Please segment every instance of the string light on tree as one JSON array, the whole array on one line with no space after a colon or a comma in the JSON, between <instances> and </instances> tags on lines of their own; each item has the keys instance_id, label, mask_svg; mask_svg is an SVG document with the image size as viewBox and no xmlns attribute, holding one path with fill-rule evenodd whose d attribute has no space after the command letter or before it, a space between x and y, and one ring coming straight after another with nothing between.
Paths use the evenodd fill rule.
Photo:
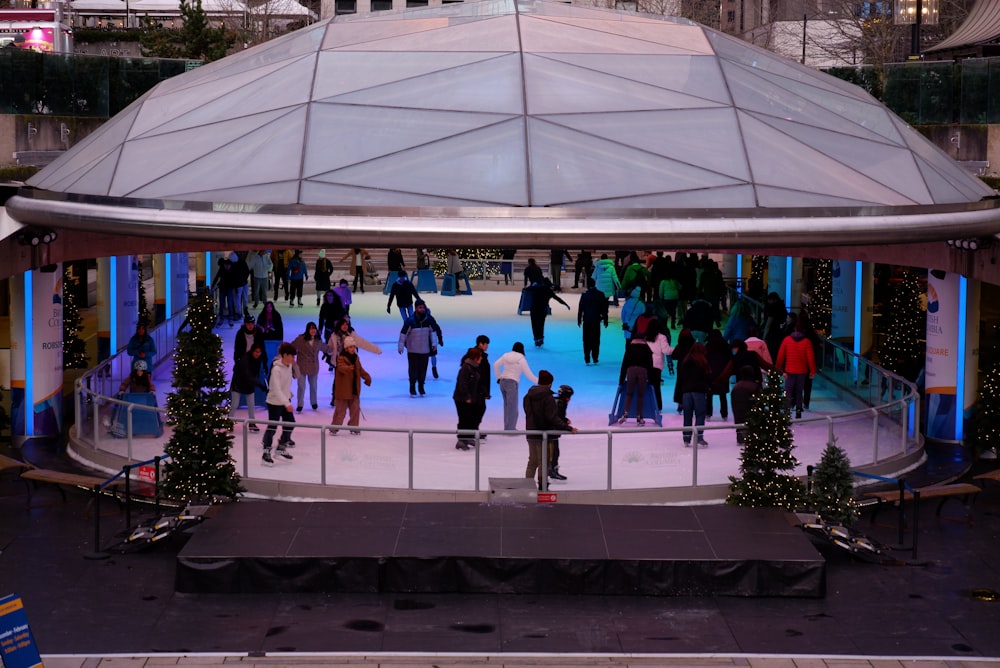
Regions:
<instances>
[{"instance_id":1,"label":"string light on tree","mask_svg":"<svg viewBox=\"0 0 1000 668\"><path fill-rule=\"evenodd\" d=\"M885 337L879 349L879 358L882 367L907 379L914 380L923 363L925 347L926 317L922 309L921 290L917 276L912 271L906 270L899 281L892 288L887 305Z\"/></svg>"},{"instance_id":2,"label":"string light on tree","mask_svg":"<svg viewBox=\"0 0 1000 668\"><path fill-rule=\"evenodd\" d=\"M165 495L176 500L207 502L220 498L235 499L243 490L231 455L232 439L232 422L229 418L229 399L223 365L223 346L221 338L212 331L215 318L211 294L205 293L192 298L188 307L188 328L178 334L173 359L174 375L173 384L174 390L167 400L168 423L173 427L173 433L164 450L169 456L162 485Z\"/></svg>"},{"instance_id":3,"label":"string light on tree","mask_svg":"<svg viewBox=\"0 0 1000 668\"><path fill-rule=\"evenodd\" d=\"M65 368L74 369L81 369L89 367L89 359L86 353L86 342L79 336L83 329L83 322L76 300L76 293L73 288L78 283L78 279L72 278L69 272L64 272L63 309L63 364Z\"/></svg>"},{"instance_id":4,"label":"string light on tree","mask_svg":"<svg viewBox=\"0 0 1000 668\"><path fill-rule=\"evenodd\" d=\"M741 453L740 476L730 476L730 492L725 503L731 505L745 507L794 509L800 506L804 498L805 489L800 480L792 474L798 463L792 452L794 448L790 414L783 387L783 378L780 371L773 369L768 373L766 385L757 393L746 419L746 433Z\"/></svg>"}]
</instances>

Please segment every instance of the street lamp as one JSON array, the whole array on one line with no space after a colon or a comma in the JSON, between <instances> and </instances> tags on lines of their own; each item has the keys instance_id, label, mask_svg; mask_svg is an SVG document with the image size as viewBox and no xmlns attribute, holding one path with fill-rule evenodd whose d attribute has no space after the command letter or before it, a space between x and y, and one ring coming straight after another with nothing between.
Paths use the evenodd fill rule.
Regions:
<instances>
[{"instance_id":1,"label":"street lamp","mask_svg":"<svg viewBox=\"0 0 1000 668\"><path fill-rule=\"evenodd\" d=\"M896 0L896 10L894 14L894 22L898 25L912 25L911 44L911 58L919 58L921 53L921 26L926 25L937 25L939 21L939 0Z\"/></svg>"}]
</instances>

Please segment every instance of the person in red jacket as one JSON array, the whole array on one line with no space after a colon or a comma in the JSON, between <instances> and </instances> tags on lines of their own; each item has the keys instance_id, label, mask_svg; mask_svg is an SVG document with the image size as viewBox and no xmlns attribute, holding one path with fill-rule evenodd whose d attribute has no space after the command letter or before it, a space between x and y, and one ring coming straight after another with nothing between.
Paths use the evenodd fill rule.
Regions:
<instances>
[{"instance_id":1,"label":"person in red jacket","mask_svg":"<svg viewBox=\"0 0 1000 668\"><path fill-rule=\"evenodd\" d=\"M812 342L806 336L803 324L798 322L793 332L784 339L780 346L775 366L784 372L786 398L795 406L795 418L801 418L803 405L804 389L807 378L811 379L815 377L817 370Z\"/></svg>"}]
</instances>

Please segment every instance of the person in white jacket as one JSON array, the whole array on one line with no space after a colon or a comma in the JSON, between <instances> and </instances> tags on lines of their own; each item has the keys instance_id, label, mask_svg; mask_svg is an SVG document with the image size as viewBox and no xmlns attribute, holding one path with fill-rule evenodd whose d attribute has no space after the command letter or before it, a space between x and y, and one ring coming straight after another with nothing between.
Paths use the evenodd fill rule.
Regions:
<instances>
[{"instance_id":1,"label":"person in white jacket","mask_svg":"<svg viewBox=\"0 0 1000 668\"><path fill-rule=\"evenodd\" d=\"M646 342L651 350L653 358L653 368L649 375L648 382L653 386L658 408L662 412L663 405L661 385L665 361L669 364L672 372L672 362L670 355L673 351L669 336L669 329L665 330L660 322L654 319L650 322L645 334Z\"/></svg>"},{"instance_id":2,"label":"person in white jacket","mask_svg":"<svg viewBox=\"0 0 1000 668\"><path fill-rule=\"evenodd\" d=\"M538 379L532 371L525 356L523 343L515 342L510 350L495 361L493 367L497 377L504 403L504 430L516 430L519 413L518 405L519 401L519 381L522 373L534 384L538 384Z\"/></svg>"},{"instance_id":3,"label":"person in white jacket","mask_svg":"<svg viewBox=\"0 0 1000 668\"><path fill-rule=\"evenodd\" d=\"M292 391L293 369L295 364L296 348L289 343L284 342L279 345L277 356L273 360L270 374L268 392L265 400L270 423L263 436L263 451L262 461L265 466L272 466L274 462L271 453L272 442L277 426L274 422L284 422L276 453L286 460L293 460L292 455L287 452L287 448L295 445L291 438L295 421L292 403Z\"/></svg>"}]
</instances>

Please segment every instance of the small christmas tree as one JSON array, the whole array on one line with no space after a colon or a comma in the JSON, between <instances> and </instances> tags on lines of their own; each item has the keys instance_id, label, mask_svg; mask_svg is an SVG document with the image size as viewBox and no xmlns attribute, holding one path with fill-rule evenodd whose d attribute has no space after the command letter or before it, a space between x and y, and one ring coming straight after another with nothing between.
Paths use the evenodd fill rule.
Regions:
<instances>
[{"instance_id":1,"label":"small christmas tree","mask_svg":"<svg viewBox=\"0 0 1000 668\"><path fill-rule=\"evenodd\" d=\"M905 271L900 281L893 288L888 299L885 327L885 338L879 349L879 359L882 367L911 381L915 380L923 363L926 332L926 318L921 305L921 291L916 275L910 271Z\"/></svg>"},{"instance_id":2,"label":"small christmas tree","mask_svg":"<svg viewBox=\"0 0 1000 668\"><path fill-rule=\"evenodd\" d=\"M780 371L773 369L768 373L766 386L757 393L746 419L746 433L742 449L740 470L742 477L730 476L730 492L725 503L731 505L745 507L773 507L793 510L803 501L805 490L800 480L791 473L798 463L792 453L794 447L791 426L791 419L783 387L783 378Z\"/></svg>"},{"instance_id":3,"label":"small christmas tree","mask_svg":"<svg viewBox=\"0 0 1000 668\"><path fill-rule=\"evenodd\" d=\"M819 331L829 333L831 325L832 301L832 286L833 282L832 267L832 261L827 259L819 259L816 265L815 283L813 287L812 298L808 308L813 328Z\"/></svg>"},{"instance_id":4,"label":"small christmas tree","mask_svg":"<svg viewBox=\"0 0 1000 668\"><path fill-rule=\"evenodd\" d=\"M851 526L858 517L858 507L854 498L853 477L849 460L844 450L836 445L835 436L827 445L819 463L813 471L810 501L813 508L822 519L828 522Z\"/></svg>"},{"instance_id":5,"label":"small christmas tree","mask_svg":"<svg viewBox=\"0 0 1000 668\"><path fill-rule=\"evenodd\" d=\"M86 342L79 336L83 330L82 317L76 302L76 291L72 288L78 283L78 279L71 278L69 272L64 272L63 311L63 362L64 368L73 369L81 369L89 367L89 359L86 353Z\"/></svg>"},{"instance_id":6,"label":"small christmas tree","mask_svg":"<svg viewBox=\"0 0 1000 668\"><path fill-rule=\"evenodd\" d=\"M212 330L214 319L213 303L210 294L205 293L191 299L188 309L188 329L179 333L173 357L174 378L173 383L174 391L167 399L168 424L173 425L173 434L164 449L168 455L162 489L169 498L185 501L210 501L223 497L233 500L243 490L231 455L232 439L232 421L228 418L229 396L224 377L222 340Z\"/></svg>"},{"instance_id":7,"label":"small christmas tree","mask_svg":"<svg viewBox=\"0 0 1000 668\"><path fill-rule=\"evenodd\" d=\"M136 264L137 270L138 296L138 317L137 322L149 324L151 322L146 293L146 288L143 278L142 263L140 259Z\"/></svg>"}]
</instances>

